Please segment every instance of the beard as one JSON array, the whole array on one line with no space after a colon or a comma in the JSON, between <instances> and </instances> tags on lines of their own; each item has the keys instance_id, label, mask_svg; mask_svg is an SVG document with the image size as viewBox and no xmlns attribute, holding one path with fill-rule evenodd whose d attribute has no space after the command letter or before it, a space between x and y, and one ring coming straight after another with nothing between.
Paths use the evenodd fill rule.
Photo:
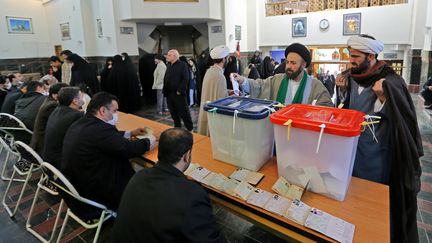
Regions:
<instances>
[{"instance_id":1,"label":"beard","mask_svg":"<svg viewBox=\"0 0 432 243\"><path fill-rule=\"evenodd\" d=\"M364 62L360 63L358 66L354 66L355 65L357 64L355 63L350 63L353 64L353 68L352 66L351 70L351 73L354 74L359 74L363 73L368 70L370 66L370 63L367 58L366 60L365 58Z\"/></svg>"},{"instance_id":2,"label":"beard","mask_svg":"<svg viewBox=\"0 0 432 243\"><path fill-rule=\"evenodd\" d=\"M288 78L293 80L294 79L296 78L303 72L304 68L300 67L299 68L299 69L295 71L289 68L286 69L285 72Z\"/></svg>"}]
</instances>

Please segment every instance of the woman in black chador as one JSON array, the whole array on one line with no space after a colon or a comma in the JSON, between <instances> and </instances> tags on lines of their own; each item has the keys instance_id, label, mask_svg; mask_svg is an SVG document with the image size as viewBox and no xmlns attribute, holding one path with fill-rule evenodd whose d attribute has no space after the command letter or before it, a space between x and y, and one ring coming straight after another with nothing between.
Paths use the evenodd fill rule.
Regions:
<instances>
[{"instance_id":1,"label":"woman in black chador","mask_svg":"<svg viewBox=\"0 0 432 243\"><path fill-rule=\"evenodd\" d=\"M72 86L76 86L81 83L83 83L87 86L88 94L92 95L100 91L100 85L98 80L96 71L91 67L89 63L77 54L72 54L66 59L73 64L71 71L72 71L71 79L70 84Z\"/></svg>"}]
</instances>

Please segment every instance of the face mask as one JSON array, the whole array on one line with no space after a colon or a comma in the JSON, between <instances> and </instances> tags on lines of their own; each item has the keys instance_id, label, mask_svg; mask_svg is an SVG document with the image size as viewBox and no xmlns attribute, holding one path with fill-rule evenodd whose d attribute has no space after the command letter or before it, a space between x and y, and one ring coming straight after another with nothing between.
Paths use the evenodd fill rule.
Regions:
<instances>
[{"instance_id":1,"label":"face mask","mask_svg":"<svg viewBox=\"0 0 432 243\"><path fill-rule=\"evenodd\" d=\"M49 94L50 93L46 91L42 93L44 96L48 96Z\"/></svg>"},{"instance_id":2,"label":"face mask","mask_svg":"<svg viewBox=\"0 0 432 243\"><path fill-rule=\"evenodd\" d=\"M114 126L117 124L118 120L118 114L117 112L113 114L113 118L106 123L108 123Z\"/></svg>"},{"instance_id":3,"label":"face mask","mask_svg":"<svg viewBox=\"0 0 432 243\"><path fill-rule=\"evenodd\" d=\"M10 83L6 83L5 86L6 89L10 89L12 86L13 85L9 82Z\"/></svg>"},{"instance_id":4,"label":"face mask","mask_svg":"<svg viewBox=\"0 0 432 243\"><path fill-rule=\"evenodd\" d=\"M21 86L25 83L23 81L18 81L18 86Z\"/></svg>"}]
</instances>

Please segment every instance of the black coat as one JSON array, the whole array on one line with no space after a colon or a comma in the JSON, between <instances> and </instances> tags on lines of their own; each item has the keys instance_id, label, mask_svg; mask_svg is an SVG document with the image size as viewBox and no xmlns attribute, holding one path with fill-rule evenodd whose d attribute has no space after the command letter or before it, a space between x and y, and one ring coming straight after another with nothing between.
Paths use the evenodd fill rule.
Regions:
<instances>
[{"instance_id":1,"label":"black coat","mask_svg":"<svg viewBox=\"0 0 432 243\"><path fill-rule=\"evenodd\" d=\"M47 120L44 141L44 148L42 154L44 160L52 164L57 168L60 169L62 150L64 137L68 129L73 123L84 115L84 113L73 109L67 106L61 105L56 107Z\"/></svg>"},{"instance_id":2,"label":"black coat","mask_svg":"<svg viewBox=\"0 0 432 243\"><path fill-rule=\"evenodd\" d=\"M15 102L23 96L24 94L20 89L16 89L14 90L9 92L6 96L1 108L1 112L3 113L7 113L13 115L15 112Z\"/></svg>"},{"instance_id":3,"label":"black coat","mask_svg":"<svg viewBox=\"0 0 432 243\"><path fill-rule=\"evenodd\" d=\"M45 131L48 119L50 115L58 105L58 102L51 97L49 96L44 102L41 106L37 115L36 120L34 125L33 134L30 145L38 154L42 154L44 145Z\"/></svg>"},{"instance_id":4,"label":"black coat","mask_svg":"<svg viewBox=\"0 0 432 243\"><path fill-rule=\"evenodd\" d=\"M86 115L72 124L65 135L62 152L61 170L82 196L105 205L112 209L117 209L121 195L129 180L134 173L134 171L128 159L140 156L149 150L150 142L148 139L143 139L131 141L123 137L124 132L120 132L113 126L90 114Z\"/></svg>"},{"instance_id":5,"label":"black coat","mask_svg":"<svg viewBox=\"0 0 432 243\"><path fill-rule=\"evenodd\" d=\"M168 64L164 79L164 85L163 90L164 96L168 97L171 94L178 92L183 95L187 95L189 93L187 89L190 77L189 70L186 63L179 60L178 60L173 64Z\"/></svg>"},{"instance_id":6,"label":"black coat","mask_svg":"<svg viewBox=\"0 0 432 243\"><path fill-rule=\"evenodd\" d=\"M198 183L188 180L183 173L173 166L167 163L162 162L158 162L153 168L139 172L133 177L124 192L119 209L118 214L111 236L112 242L176 242L198 242L202 243L211 242L226 242L225 238L218 228L214 218L209 197L205 191Z\"/></svg>"},{"instance_id":7,"label":"black coat","mask_svg":"<svg viewBox=\"0 0 432 243\"><path fill-rule=\"evenodd\" d=\"M0 107L2 106L6 96L7 96L8 92L8 90L4 89L0 89Z\"/></svg>"},{"instance_id":8,"label":"black coat","mask_svg":"<svg viewBox=\"0 0 432 243\"><path fill-rule=\"evenodd\" d=\"M33 131L34 125L39 109L46 98L47 97L42 94L37 92L30 92L25 94L19 99L15 102L15 111L14 116L15 116L19 119L25 124L27 128Z\"/></svg>"}]
</instances>

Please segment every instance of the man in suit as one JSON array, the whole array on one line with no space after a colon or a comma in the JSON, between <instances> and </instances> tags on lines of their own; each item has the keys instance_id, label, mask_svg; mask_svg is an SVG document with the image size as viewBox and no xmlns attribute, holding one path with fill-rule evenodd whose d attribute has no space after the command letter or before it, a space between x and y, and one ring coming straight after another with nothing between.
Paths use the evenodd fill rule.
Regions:
<instances>
[{"instance_id":1,"label":"man in suit","mask_svg":"<svg viewBox=\"0 0 432 243\"><path fill-rule=\"evenodd\" d=\"M46 98L43 94L45 91L43 83L38 81L30 81L27 86L27 92L23 95L15 103L15 111L14 115L24 123L28 129L33 130L37 114L41 106L44 102Z\"/></svg>"},{"instance_id":2,"label":"man in suit","mask_svg":"<svg viewBox=\"0 0 432 243\"><path fill-rule=\"evenodd\" d=\"M62 152L62 148L65 135L68 129L75 121L84 116L84 114L81 110L81 106L84 104L83 95L78 87L65 87L60 90L58 98L59 106L52 112L47 121L46 130L44 141L44 148L42 153L44 160L52 164L57 168L60 169L60 164ZM65 83L57 83L61 85Z\"/></svg>"},{"instance_id":3,"label":"man in suit","mask_svg":"<svg viewBox=\"0 0 432 243\"><path fill-rule=\"evenodd\" d=\"M191 163L191 154L193 139L191 132L178 128L172 128L163 132L160 138L158 156L158 163L150 169L138 172L131 180L126 188L121 201L116 221L112 233L112 242L136 242L140 241L151 242L226 242L225 238L218 228L213 216L209 196L198 183L188 180L183 173Z\"/></svg>"},{"instance_id":4,"label":"man in suit","mask_svg":"<svg viewBox=\"0 0 432 243\"><path fill-rule=\"evenodd\" d=\"M58 94L61 88L68 86L67 84L63 83L56 83L49 88L49 95L42 104L40 108L36 117L35 126L34 124L33 134L30 145L37 153L42 154L44 145L45 131L48 119L50 115L58 105Z\"/></svg>"},{"instance_id":5,"label":"man in suit","mask_svg":"<svg viewBox=\"0 0 432 243\"><path fill-rule=\"evenodd\" d=\"M189 107L187 101L187 97L188 91L187 86L189 82L189 70L186 63L179 60L179 54L177 50L173 49L168 52L167 56L167 60L169 63L165 75L163 89L164 96L167 97L167 102L168 106L171 116L174 121L174 127L181 127L181 119L188 131L193 131L193 124L190 113Z\"/></svg>"},{"instance_id":6,"label":"man in suit","mask_svg":"<svg viewBox=\"0 0 432 243\"><path fill-rule=\"evenodd\" d=\"M116 210L120 201L120 197L130 178L135 173L129 160L130 158L142 156L147 151L151 150L155 147L156 139L153 135L147 135L147 138L139 139L132 141L128 139L140 135L144 135L145 128L138 128L132 131L124 132L119 132L115 126L118 119L118 99L114 96L105 92L100 92L93 96L87 108L87 112L85 116L73 123L66 133L63 143L61 167L61 170L75 187L81 196L103 204L112 210ZM67 202L69 207L83 217L92 213L78 206L74 206Z\"/></svg>"}]
</instances>

